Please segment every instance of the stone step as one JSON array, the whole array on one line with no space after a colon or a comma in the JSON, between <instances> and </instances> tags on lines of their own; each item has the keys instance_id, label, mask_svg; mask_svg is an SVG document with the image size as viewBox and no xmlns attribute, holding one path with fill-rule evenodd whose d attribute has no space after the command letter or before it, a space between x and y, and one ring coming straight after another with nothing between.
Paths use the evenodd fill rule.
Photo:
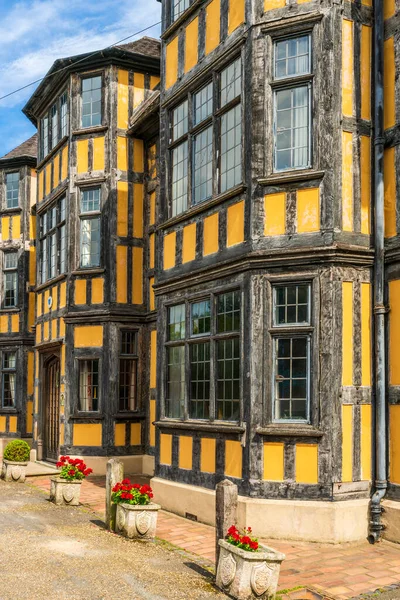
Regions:
<instances>
[{"instance_id":1,"label":"stone step","mask_svg":"<svg viewBox=\"0 0 400 600\"><path fill-rule=\"evenodd\" d=\"M51 475L57 475L60 471L55 465L55 464L42 461L37 461L33 462L29 462L27 467L26 474L27 477L33 477Z\"/></svg>"}]
</instances>

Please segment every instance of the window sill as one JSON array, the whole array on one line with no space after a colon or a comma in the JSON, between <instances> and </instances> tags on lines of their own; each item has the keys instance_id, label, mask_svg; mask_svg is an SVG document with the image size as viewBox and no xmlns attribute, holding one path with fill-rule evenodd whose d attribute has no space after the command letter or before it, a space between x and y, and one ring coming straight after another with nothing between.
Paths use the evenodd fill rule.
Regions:
<instances>
[{"instance_id":1,"label":"window sill","mask_svg":"<svg viewBox=\"0 0 400 600\"><path fill-rule=\"evenodd\" d=\"M13 307L1 307L0 309L0 313L8 313L6 314L13 313L19 313L21 312L21 308L17 306Z\"/></svg>"},{"instance_id":2,"label":"window sill","mask_svg":"<svg viewBox=\"0 0 400 600\"><path fill-rule=\"evenodd\" d=\"M311 169L306 170L292 171L276 173L265 178L258 179L258 185L273 185L287 183L294 183L311 180L320 179L324 178L325 171L318 171Z\"/></svg>"},{"instance_id":3,"label":"window sill","mask_svg":"<svg viewBox=\"0 0 400 600\"><path fill-rule=\"evenodd\" d=\"M128 411L124 412L120 412L114 415L114 419L119 420L135 420L144 419L146 415L144 413L136 411Z\"/></svg>"},{"instance_id":4,"label":"window sill","mask_svg":"<svg viewBox=\"0 0 400 600\"><path fill-rule=\"evenodd\" d=\"M18 207L6 208L8 207L3 208L1 212L3 213L1 214L9 215L18 214L22 212L22 209L19 205Z\"/></svg>"},{"instance_id":5,"label":"window sill","mask_svg":"<svg viewBox=\"0 0 400 600\"><path fill-rule=\"evenodd\" d=\"M20 412L15 408L9 408L3 407L5 408L0 408L0 414L17 414Z\"/></svg>"},{"instance_id":6,"label":"window sill","mask_svg":"<svg viewBox=\"0 0 400 600\"><path fill-rule=\"evenodd\" d=\"M292 423L288 424L278 423L269 425L266 427L258 427L255 432L260 435L267 436L303 437L308 437L317 438L323 437L324 433L320 430L311 425L303 423Z\"/></svg>"},{"instance_id":7,"label":"window sill","mask_svg":"<svg viewBox=\"0 0 400 600\"><path fill-rule=\"evenodd\" d=\"M56 277L52 278L41 284L36 287L36 292L40 292L40 291L57 283L67 278L67 274L65 273L66 274L61 274Z\"/></svg>"},{"instance_id":8,"label":"window sill","mask_svg":"<svg viewBox=\"0 0 400 600\"><path fill-rule=\"evenodd\" d=\"M80 420L91 421L98 421L103 420L105 419L104 415L100 415L97 413L87 413L85 412L81 414L78 413L74 414L69 417L69 421L76 421Z\"/></svg>"},{"instance_id":9,"label":"window sill","mask_svg":"<svg viewBox=\"0 0 400 600\"><path fill-rule=\"evenodd\" d=\"M106 269L102 268L93 268L87 267L89 268L83 268L72 271L72 275L76 276L87 275L93 275L104 274Z\"/></svg>"},{"instance_id":10,"label":"window sill","mask_svg":"<svg viewBox=\"0 0 400 600\"><path fill-rule=\"evenodd\" d=\"M214 206L243 193L247 188L246 184L241 184L206 201L193 206L184 212L180 214L170 218L160 225L156 230L163 230L188 219L191 217L206 211Z\"/></svg>"},{"instance_id":11,"label":"window sill","mask_svg":"<svg viewBox=\"0 0 400 600\"><path fill-rule=\"evenodd\" d=\"M99 133L104 132L108 130L108 126L106 125L100 125L98 126L94 126L85 128L81 128L73 131L72 134L74 136L78 136L96 133Z\"/></svg>"},{"instance_id":12,"label":"window sill","mask_svg":"<svg viewBox=\"0 0 400 600\"><path fill-rule=\"evenodd\" d=\"M210 423L202 423L190 421L182 421L164 420L156 421L153 424L161 429L189 430L220 433L235 433L240 434L244 433L246 428L243 426L218 422Z\"/></svg>"}]
</instances>

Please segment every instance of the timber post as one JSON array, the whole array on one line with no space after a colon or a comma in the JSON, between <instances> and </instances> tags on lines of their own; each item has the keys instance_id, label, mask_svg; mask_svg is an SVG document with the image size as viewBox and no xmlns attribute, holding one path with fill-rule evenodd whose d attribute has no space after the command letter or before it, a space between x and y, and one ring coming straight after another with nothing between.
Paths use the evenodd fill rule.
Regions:
<instances>
[{"instance_id":1,"label":"timber post","mask_svg":"<svg viewBox=\"0 0 400 600\"><path fill-rule=\"evenodd\" d=\"M219 547L218 540L224 538L228 529L231 525L236 524L238 497L238 486L226 479L216 485L216 565L218 565L219 553Z\"/></svg>"},{"instance_id":2,"label":"timber post","mask_svg":"<svg viewBox=\"0 0 400 600\"><path fill-rule=\"evenodd\" d=\"M112 489L117 482L121 481L124 477L124 467L122 462L117 459L111 459L107 462L106 481L106 516L105 523L107 528L111 531L115 531L115 527L116 505L112 505L111 499Z\"/></svg>"}]
</instances>

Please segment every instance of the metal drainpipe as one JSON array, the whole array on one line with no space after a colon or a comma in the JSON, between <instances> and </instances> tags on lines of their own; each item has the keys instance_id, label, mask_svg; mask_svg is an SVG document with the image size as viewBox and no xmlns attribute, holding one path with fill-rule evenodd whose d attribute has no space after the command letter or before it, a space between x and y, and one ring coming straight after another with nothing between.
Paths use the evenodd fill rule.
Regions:
<instances>
[{"instance_id":1,"label":"metal drainpipe","mask_svg":"<svg viewBox=\"0 0 400 600\"><path fill-rule=\"evenodd\" d=\"M382 0L374 0L374 41L373 45L374 67L374 166L375 248L374 291L375 345L375 452L376 459L374 487L375 491L371 500L369 542L374 543L380 539L382 529L381 516L382 511L381 502L386 493L387 485L386 442L387 435L386 422L386 379L385 322L384 287L385 283L384 258L384 200L383 155L384 151L383 122L383 80L384 64L383 51L384 29L383 6Z\"/></svg>"}]
</instances>

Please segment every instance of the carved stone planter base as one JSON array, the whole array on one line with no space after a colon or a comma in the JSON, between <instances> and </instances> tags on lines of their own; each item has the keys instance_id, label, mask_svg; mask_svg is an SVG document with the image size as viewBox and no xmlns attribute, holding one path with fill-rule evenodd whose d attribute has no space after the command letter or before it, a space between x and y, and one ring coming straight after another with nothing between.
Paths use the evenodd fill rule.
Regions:
<instances>
[{"instance_id":1,"label":"carved stone planter base","mask_svg":"<svg viewBox=\"0 0 400 600\"><path fill-rule=\"evenodd\" d=\"M267 600L274 598L278 584L281 563L284 559L285 555L261 544L258 552L249 552L242 550L223 540L219 540L220 550L219 560L217 569L216 584L221 590L238 600Z\"/></svg>"},{"instance_id":2,"label":"carved stone planter base","mask_svg":"<svg viewBox=\"0 0 400 600\"><path fill-rule=\"evenodd\" d=\"M9 461L3 458L2 473L2 477L5 481L9 482L13 482L24 483L26 479L26 468L29 462L19 462Z\"/></svg>"},{"instance_id":3,"label":"carved stone planter base","mask_svg":"<svg viewBox=\"0 0 400 600\"><path fill-rule=\"evenodd\" d=\"M61 505L78 506L79 504L81 485L82 481L69 481L56 477L51 478L50 497L50 501L57 505Z\"/></svg>"},{"instance_id":4,"label":"carved stone planter base","mask_svg":"<svg viewBox=\"0 0 400 600\"><path fill-rule=\"evenodd\" d=\"M140 505L118 504L116 516L116 532L130 539L145 540L149 541L154 539L156 530L158 510L162 507L152 503L148 505Z\"/></svg>"}]
</instances>

